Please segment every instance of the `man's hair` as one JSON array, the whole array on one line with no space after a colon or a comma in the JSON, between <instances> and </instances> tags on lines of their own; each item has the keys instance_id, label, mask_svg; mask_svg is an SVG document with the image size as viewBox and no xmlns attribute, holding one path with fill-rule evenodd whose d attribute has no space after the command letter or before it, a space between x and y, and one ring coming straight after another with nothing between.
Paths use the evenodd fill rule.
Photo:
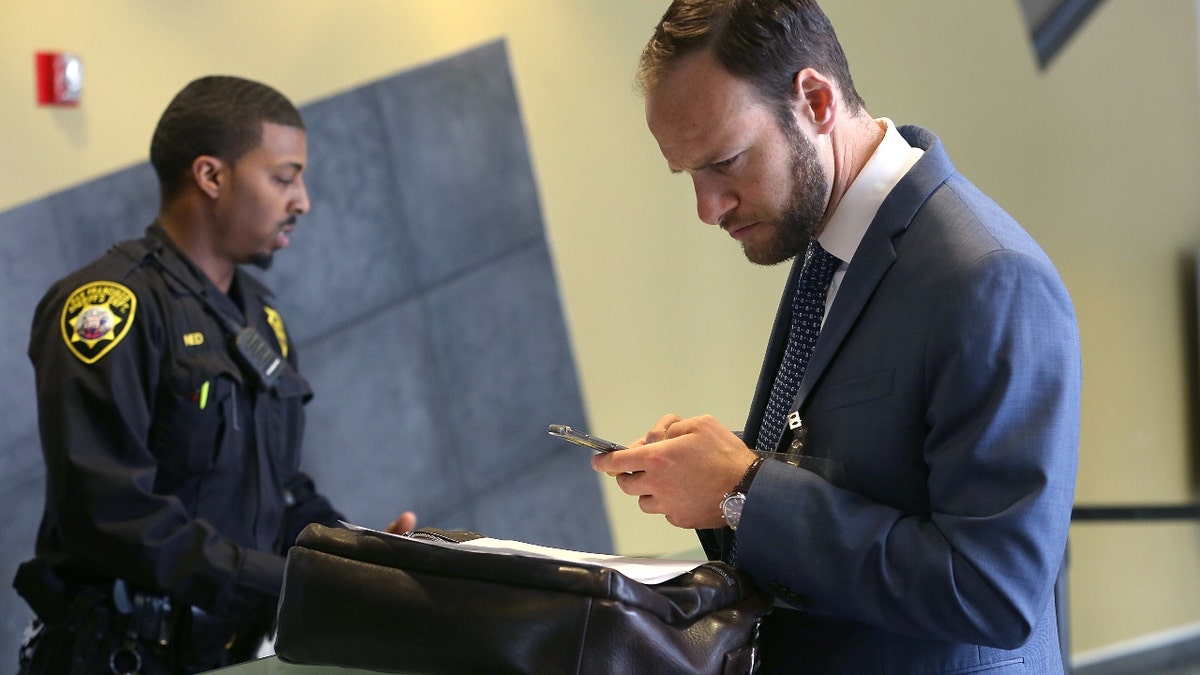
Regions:
<instances>
[{"instance_id":1,"label":"man's hair","mask_svg":"<svg viewBox=\"0 0 1200 675\"><path fill-rule=\"evenodd\" d=\"M159 120L150 144L150 161L159 179L163 201L176 195L184 185L194 158L204 155L214 156L232 164L261 143L263 122L304 129L302 118L295 106L280 92L264 84L232 76L207 76L192 81L173 98Z\"/></svg>"},{"instance_id":2,"label":"man's hair","mask_svg":"<svg viewBox=\"0 0 1200 675\"><path fill-rule=\"evenodd\" d=\"M792 85L795 76L800 70L810 67L838 82L843 102L852 113L862 111L864 103L854 87L846 57L830 21L814 0L673 0L641 54L637 83L644 94L655 87L666 69L682 57L706 49L711 49L717 61L733 75L749 82L760 97L783 116L790 109Z\"/></svg>"}]
</instances>

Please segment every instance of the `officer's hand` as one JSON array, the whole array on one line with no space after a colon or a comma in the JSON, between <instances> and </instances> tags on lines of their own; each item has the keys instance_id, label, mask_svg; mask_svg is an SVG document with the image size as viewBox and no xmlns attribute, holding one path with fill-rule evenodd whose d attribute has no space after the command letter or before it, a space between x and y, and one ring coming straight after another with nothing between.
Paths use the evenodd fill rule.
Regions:
<instances>
[{"instance_id":1,"label":"officer's hand","mask_svg":"<svg viewBox=\"0 0 1200 675\"><path fill-rule=\"evenodd\" d=\"M416 515L410 511L405 511L396 519L386 527L386 532L394 534L402 534L413 531L416 527L417 521Z\"/></svg>"}]
</instances>

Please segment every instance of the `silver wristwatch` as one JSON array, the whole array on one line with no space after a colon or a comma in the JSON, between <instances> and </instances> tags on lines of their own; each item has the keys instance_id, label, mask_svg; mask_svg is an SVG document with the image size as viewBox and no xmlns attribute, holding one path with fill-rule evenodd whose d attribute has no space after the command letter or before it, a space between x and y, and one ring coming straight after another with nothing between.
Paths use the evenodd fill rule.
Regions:
<instances>
[{"instance_id":1,"label":"silver wristwatch","mask_svg":"<svg viewBox=\"0 0 1200 675\"><path fill-rule=\"evenodd\" d=\"M724 519L729 528L736 531L739 523L742 512L746 499L746 494L742 492L731 492L725 494L720 504L721 511Z\"/></svg>"},{"instance_id":2,"label":"silver wristwatch","mask_svg":"<svg viewBox=\"0 0 1200 675\"><path fill-rule=\"evenodd\" d=\"M748 468L732 491L725 494L722 499L719 506L726 524L733 530L737 530L750 486L756 474L764 460L761 456L756 458Z\"/></svg>"}]
</instances>

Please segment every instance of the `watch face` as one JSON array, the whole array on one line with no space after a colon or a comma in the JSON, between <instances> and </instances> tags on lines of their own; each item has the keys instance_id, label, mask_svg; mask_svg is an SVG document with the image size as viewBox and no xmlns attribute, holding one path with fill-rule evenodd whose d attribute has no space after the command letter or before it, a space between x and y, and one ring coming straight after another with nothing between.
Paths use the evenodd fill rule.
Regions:
<instances>
[{"instance_id":1,"label":"watch face","mask_svg":"<svg viewBox=\"0 0 1200 675\"><path fill-rule=\"evenodd\" d=\"M730 528L736 530L738 526L746 498L745 494L739 493L734 493L725 497L721 503L721 507L724 519Z\"/></svg>"}]
</instances>

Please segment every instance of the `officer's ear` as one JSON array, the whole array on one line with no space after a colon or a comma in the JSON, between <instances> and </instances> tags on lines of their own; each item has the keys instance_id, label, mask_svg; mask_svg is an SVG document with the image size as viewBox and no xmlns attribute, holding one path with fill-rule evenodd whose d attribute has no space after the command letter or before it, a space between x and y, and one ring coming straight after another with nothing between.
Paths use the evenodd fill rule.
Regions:
<instances>
[{"instance_id":1,"label":"officer's ear","mask_svg":"<svg viewBox=\"0 0 1200 675\"><path fill-rule=\"evenodd\" d=\"M195 158L191 165L191 175L199 189L213 199L217 198L224 183L224 174L225 164L221 159L208 155L202 155Z\"/></svg>"}]
</instances>

